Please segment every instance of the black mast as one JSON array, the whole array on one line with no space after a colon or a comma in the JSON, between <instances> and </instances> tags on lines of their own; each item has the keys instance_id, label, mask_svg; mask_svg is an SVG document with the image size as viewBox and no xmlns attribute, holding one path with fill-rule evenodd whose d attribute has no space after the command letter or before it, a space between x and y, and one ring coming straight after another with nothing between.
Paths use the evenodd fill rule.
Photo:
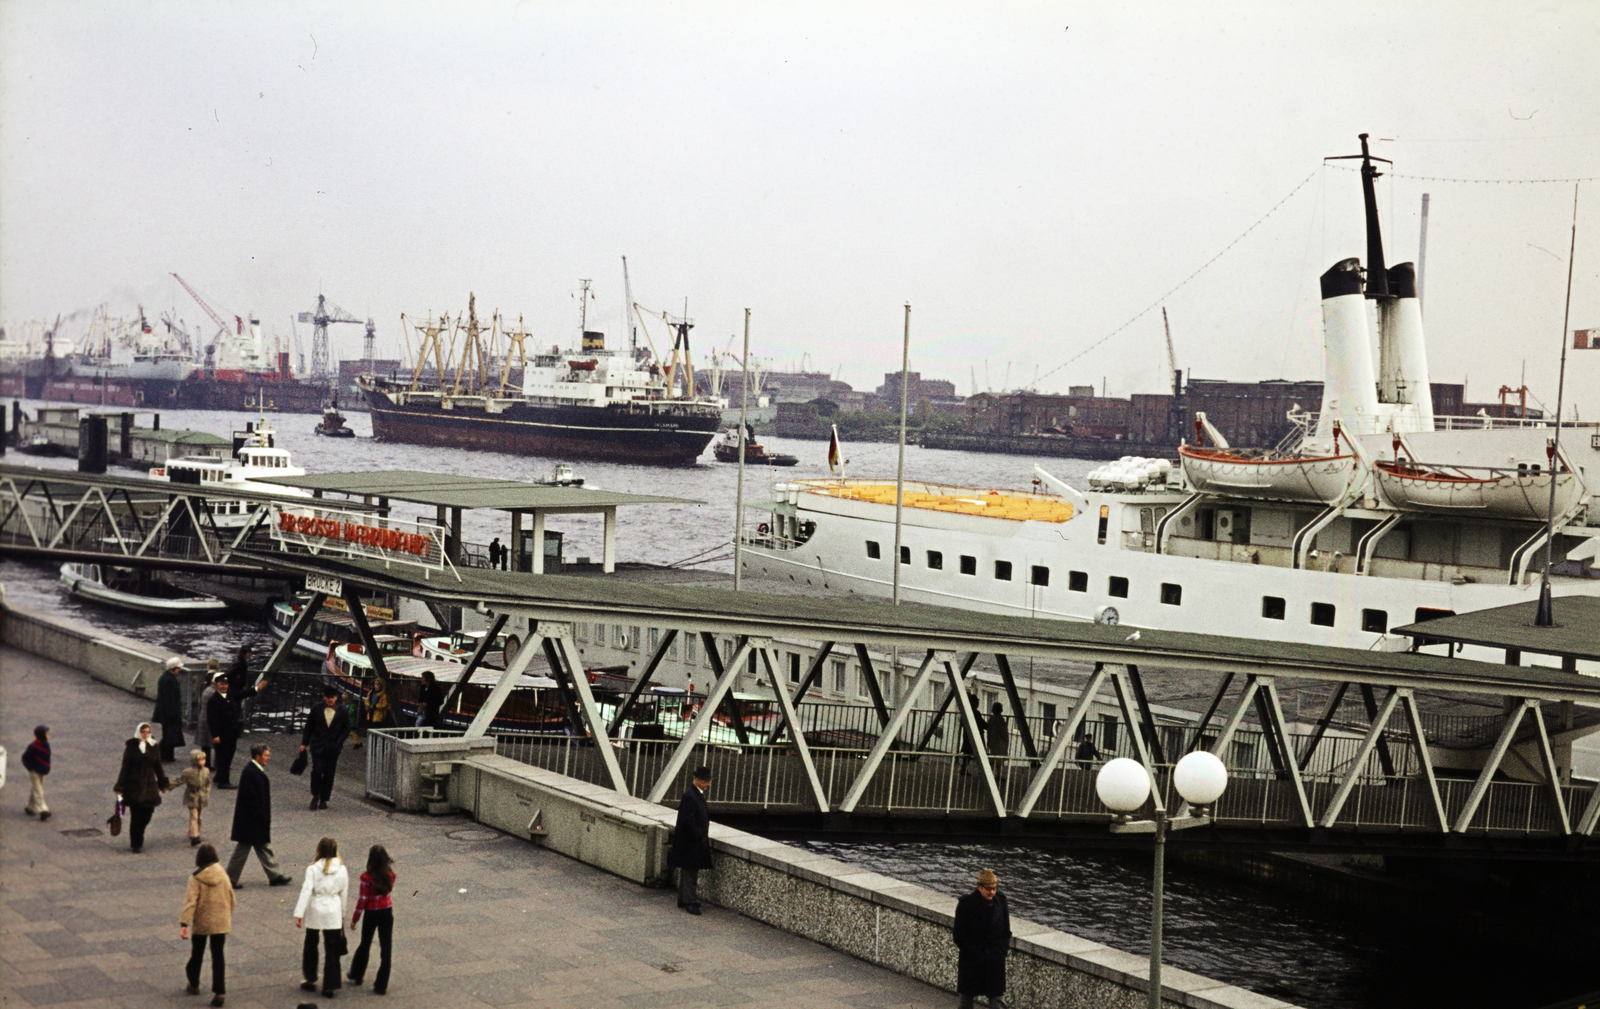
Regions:
<instances>
[{"instance_id":1,"label":"black mast","mask_svg":"<svg viewBox=\"0 0 1600 1009\"><path fill-rule=\"evenodd\" d=\"M1379 161L1392 164L1388 159L1372 157L1369 152L1367 133L1359 134L1362 150L1360 155L1330 157L1324 160L1341 160L1359 157L1362 161L1361 171L1366 219L1367 237L1367 253L1365 297L1369 299L1387 298L1391 296L1388 286L1380 226L1378 217L1374 182L1383 174L1376 169L1372 162Z\"/></svg>"}]
</instances>

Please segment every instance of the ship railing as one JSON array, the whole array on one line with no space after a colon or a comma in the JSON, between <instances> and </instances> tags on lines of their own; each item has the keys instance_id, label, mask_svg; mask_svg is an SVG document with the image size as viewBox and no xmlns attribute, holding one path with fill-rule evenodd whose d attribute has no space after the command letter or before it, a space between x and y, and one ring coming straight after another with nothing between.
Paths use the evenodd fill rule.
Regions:
<instances>
[{"instance_id":1,"label":"ship railing","mask_svg":"<svg viewBox=\"0 0 1600 1009\"><path fill-rule=\"evenodd\" d=\"M1039 768L1025 758L974 757L896 747L885 757L854 808L859 813L941 817L990 817L995 805L978 760L988 759L1007 814L1015 815ZM714 784L709 799L713 809L728 812L806 813L818 809L810 778L793 746L698 744L665 792L668 805L688 786L689 768L709 766ZM1333 830L1438 831L1439 825L1428 782L1422 776L1380 773L1358 780L1337 816ZM1561 833L1561 823L1548 784L1511 781L1494 781L1466 832L1499 836L1547 836ZM1276 775L1238 773L1212 811L1219 823L1241 827L1288 828L1305 826L1294 783ZM613 782L591 740L564 734L498 733L495 753L527 764L610 788ZM1095 793L1095 777L1102 760L1068 760L1050 771L1030 819L1102 821L1110 817ZM677 739L612 742L630 795L650 792L678 746ZM837 809L865 764L866 752L854 747L811 746L810 757L830 809ZM1473 780L1444 778L1438 781L1447 821L1453 823L1468 801ZM1333 776L1317 776L1303 784L1313 813L1319 820L1341 785ZM1154 777L1169 810L1178 807L1171 783L1172 762L1155 764ZM1597 786L1582 783L1562 787L1568 810L1582 810Z\"/></svg>"}]
</instances>

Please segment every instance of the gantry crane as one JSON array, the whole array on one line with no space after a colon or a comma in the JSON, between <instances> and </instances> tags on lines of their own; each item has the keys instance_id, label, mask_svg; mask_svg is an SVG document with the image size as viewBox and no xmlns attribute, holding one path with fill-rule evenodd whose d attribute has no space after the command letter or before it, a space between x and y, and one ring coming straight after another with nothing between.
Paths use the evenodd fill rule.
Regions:
<instances>
[{"instance_id":1,"label":"gantry crane","mask_svg":"<svg viewBox=\"0 0 1600 1009\"><path fill-rule=\"evenodd\" d=\"M228 324L221 315L210 306L193 287L174 271L170 273L199 305L218 327L218 331L212 337L205 347L206 366L208 370L212 367L212 362L218 341L228 332ZM239 316L235 316L236 331L242 334L242 321Z\"/></svg>"},{"instance_id":2,"label":"gantry crane","mask_svg":"<svg viewBox=\"0 0 1600 1009\"><path fill-rule=\"evenodd\" d=\"M299 313L298 321L314 323L312 346L311 377L313 381L323 381L331 378L327 327L329 323L352 323L360 325L363 321L330 302L319 293L314 311ZM364 322L365 328L364 352L370 363L373 355L375 336L375 323L370 317Z\"/></svg>"}]
</instances>

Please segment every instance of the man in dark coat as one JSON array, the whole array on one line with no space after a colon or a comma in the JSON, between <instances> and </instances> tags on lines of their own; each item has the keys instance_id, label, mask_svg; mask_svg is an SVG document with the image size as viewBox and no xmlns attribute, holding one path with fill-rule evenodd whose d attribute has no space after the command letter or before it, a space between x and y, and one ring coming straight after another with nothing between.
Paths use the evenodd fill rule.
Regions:
<instances>
[{"instance_id":1,"label":"man in dark coat","mask_svg":"<svg viewBox=\"0 0 1600 1009\"><path fill-rule=\"evenodd\" d=\"M270 782L265 772L265 765L270 761L271 751L267 744L259 743L251 747L251 761L241 773L233 816L231 839L237 843L226 872L236 890L240 886L240 876L249 855L253 849L272 886L288 885L292 879L281 870L271 847L271 813Z\"/></svg>"},{"instance_id":2,"label":"man in dark coat","mask_svg":"<svg viewBox=\"0 0 1600 1009\"><path fill-rule=\"evenodd\" d=\"M207 724L212 737L214 784L220 789L232 789L236 787L231 781L230 774L236 748L243 730L243 702L258 693L265 683L265 676L253 686L246 684L242 678L235 680L235 673L220 676L216 682L217 693L207 702Z\"/></svg>"},{"instance_id":3,"label":"man in dark coat","mask_svg":"<svg viewBox=\"0 0 1600 1009\"><path fill-rule=\"evenodd\" d=\"M990 756L996 778L1000 781L1005 781L1009 740L1009 735L1003 707L999 702L994 702L984 730L987 751Z\"/></svg>"},{"instance_id":4,"label":"man in dark coat","mask_svg":"<svg viewBox=\"0 0 1600 1009\"><path fill-rule=\"evenodd\" d=\"M311 765L310 785L311 793L310 809L327 809L332 788L337 761L351 729L348 712L339 702L340 689L328 683L323 689L323 704L309 712L302 734L301 752L309 754Z\"/></svg>"},{"instance_id":5,"label":"man in dark coat","mask_svg":"<svg viewBox=\"0 0 1600 1009\"><path fill-rule=\"evenodd\" d=\"M961 1009L971 1009L977 996L985 996L993 1009L1005 1009L1005 962L1011 936L1006 896L998 891L998 879L991 870L979 872L975 891L959 898L954 918L953 937L959 951L957 988Z\"/></svg>"},{"instance_id":6,"label":"man in dark coat","mask_svg":"<svg viewBox=\"0 0 1600 1009\"><path fill-rule=\"evenodd\" d=\"M183 670L182 660L175 656L166 660L163 672L157 680L157 696L151 720L162 728L159 744L160 759L165 763L175 760L175 748L186 745L182 731L184 720L181 685L179 677Z\"/></svg>"},{"instance_id":7,"label":"man in dark coat","mask_svg":"<svg viewBox=\"0 0 1600 1009\"><path fill-rule=\"evenodd\" d=\"M675 829L671 841L668 860L669 867L680 869L678 906L693 915L702 914L697 891L699 870L712 868L711 850L709 842L709 815L705 795L710 783L710 770L703 766L695 770L693 783L687 788L680 801Z\"/></svg>"}]
</instances>

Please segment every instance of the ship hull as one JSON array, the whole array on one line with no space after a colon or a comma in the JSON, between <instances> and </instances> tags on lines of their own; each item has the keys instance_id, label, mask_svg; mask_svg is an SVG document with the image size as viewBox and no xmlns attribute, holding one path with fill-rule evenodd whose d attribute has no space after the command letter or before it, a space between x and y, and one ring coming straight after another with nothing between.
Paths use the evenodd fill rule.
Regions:
<instances>
[{"instance_id":1,"label":"ship hull","mask_svg":"<svg viewBox=\"0 0 1600 1009\"><path fill-rule=\"evenodd\" d=\"M398 403L381 390L368 388L363 391L370 409L374 439L432 446L471 449L553 458L582 458L644 465L681 466L694 464L716 433L721 418L718 410L658 403L629 407L544 406L513 399L491 414L480 399L457 398L447 410L436 397Z\"/></svg>"}]
</instances>

